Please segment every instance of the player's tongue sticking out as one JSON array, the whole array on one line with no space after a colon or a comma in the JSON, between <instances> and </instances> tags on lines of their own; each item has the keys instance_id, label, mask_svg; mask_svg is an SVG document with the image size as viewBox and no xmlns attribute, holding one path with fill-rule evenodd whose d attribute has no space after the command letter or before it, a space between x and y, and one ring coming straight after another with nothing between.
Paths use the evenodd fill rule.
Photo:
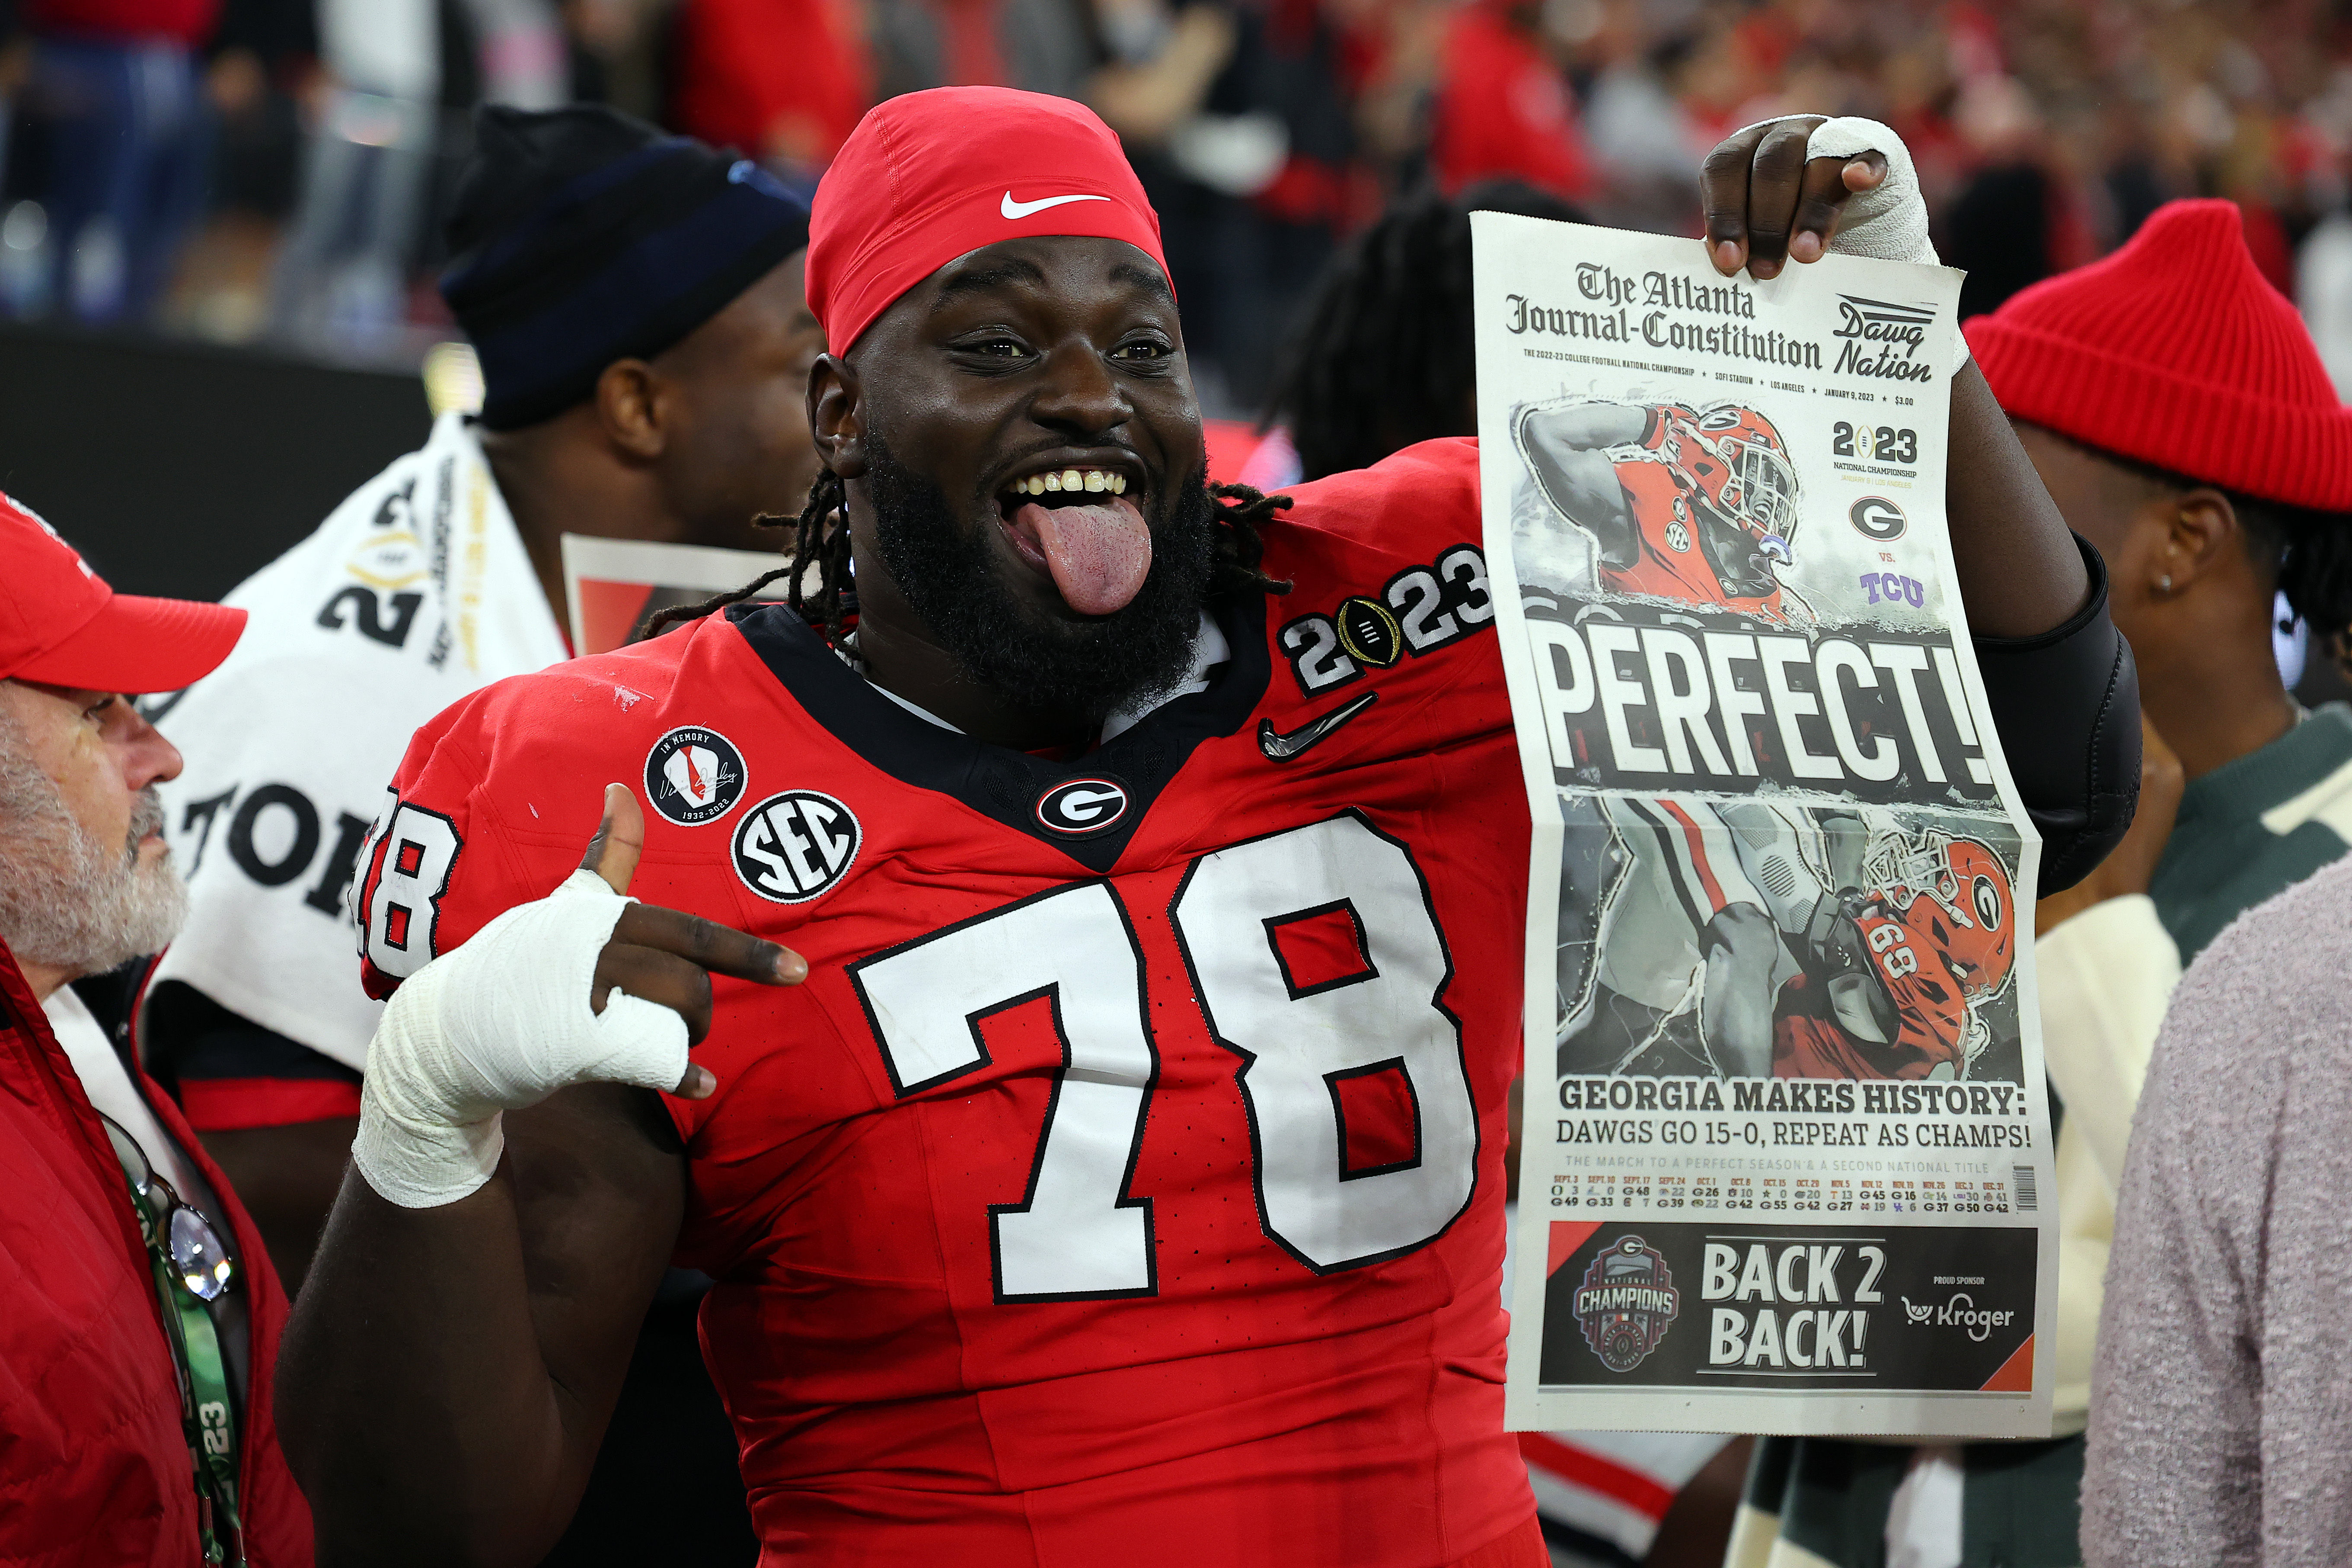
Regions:
<instances>
[{"instance_id":1,"label":"player's tongue sticking out","mask_svg":"<svg viewBox=\"0 0 2352 1568\"><path fill-rule=\"evenodd\" d=\"M948 88L901 95L871 112L842 149L814 196L806 268L807 297L835 354L848 354L877 317L936 270L961 257L1003 241L1053 237L1113 239L1141 252L1136 261L1167 276L1159 221L1118 139L1092 112L1077 103L993 88ZM1155 542L1134 501L1115 492L1095 491L1065 506L1007 497L1003 517L1027 555L1040 556L1066 602L1084 616L1107 616L1132 604L1150 574Z\"/></svg>"},{"instance_id":2,"label":"player's tongue sticking out","mask_svg":"<svg viewBox=\"0 0 2352 1568\"><path fill-rule=\"evenodd\" d=\"M1032 501L1019 507L1012 519L1016 531L1034 540L1044 554L1056 587L1072 608L1087 616L1107 616L1124 608L1135 596L1149 574L1152 559L1151 535L1139 511L1123 497L1112 496L1083 505L1049 507Z\"/></svg>"}]
</instances>

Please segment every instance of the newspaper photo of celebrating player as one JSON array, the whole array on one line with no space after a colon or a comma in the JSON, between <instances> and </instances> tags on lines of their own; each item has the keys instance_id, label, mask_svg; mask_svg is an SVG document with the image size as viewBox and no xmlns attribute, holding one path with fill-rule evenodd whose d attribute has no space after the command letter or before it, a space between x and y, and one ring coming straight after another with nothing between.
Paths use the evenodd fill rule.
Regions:
<instances>
[{"instance_id":1,"label":"newspaper photo of celebrating player","mask_svg":"<svg viewBox=\"0 0 2352 1568\"><path fill-rule=\"evenodd\" d=\"M1558 926L1558 1072L1766 1078L2022 1081L2016 998L2015 840L2004 822L1952 816L1933 822L1906 821L1878 807L1788 806L1764 802L1629 796L1563 798L1563 817L1576 825L1562 858Z\"/></svg>"},{"instance_id":2,"label":"newspaper photo of celebrating player","mask_svg":"<svg viewBox=\"0 0 2352 1568\"><path fill-rule=\"evenodd\" d=\"M2051 1151L2029 965L2035 842L1990 730L1954 577L1941 501L1958 278L1940 269L1840 258L1769 283L1717 279L1688 243L1491 214L1477 217L1480 398L1488 552L1536 832L1528 928L1530 1005L1519 1256L1547 1261L1517 1277L1510 1389L1513 1425L2043 1436L2054 1245L2040 1203Z\"/></svg>"}]
</instances>

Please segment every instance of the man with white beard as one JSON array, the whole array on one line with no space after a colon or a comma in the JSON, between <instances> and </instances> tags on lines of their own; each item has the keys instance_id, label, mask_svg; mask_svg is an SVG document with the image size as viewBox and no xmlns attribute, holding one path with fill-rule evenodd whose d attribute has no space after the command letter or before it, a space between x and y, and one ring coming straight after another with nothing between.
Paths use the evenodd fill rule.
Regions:
<instances>
[{"instance_id":1,"label":"man with white beard","mask_svg":"<svg viewBox=\"0 0 2352 1568\"><path fill-rule=\"evenodd\" d=\"M221 662L242 632L246 612L211 605L116 595L45 522L0 495L0 1278L9 1281L0 1345L0 1561L137 1564L202 1562L269 1568L312 1562L309 1510L286 1469L276 1441L268 1378L287 1306L257 1230L173 1106L102 1029L70 984L164 948L181 926L188 898L164 837L157 785L179 773L180 756L124 697L184 686Z\"/></svg>"}]
</instances>

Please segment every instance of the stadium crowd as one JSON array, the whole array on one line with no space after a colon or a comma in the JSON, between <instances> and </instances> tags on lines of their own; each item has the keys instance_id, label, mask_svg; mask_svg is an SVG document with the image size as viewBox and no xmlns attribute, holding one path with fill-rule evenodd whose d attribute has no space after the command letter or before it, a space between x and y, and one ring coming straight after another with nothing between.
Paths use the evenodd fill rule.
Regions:
<instances>
[{"instance_id":1,"label":"stadium crowd","mask_svg":"<svg viewBox=\"0 0 2352 1568\"><path fill-rule=\"evenodd\" d=\"M2345 1561L2352 1531L2334 1192L2352 1110L2297 1065L2337 1044L2352 708L2304 705L2285 649L2326 667L2352 625L2352 37L2320 5L1311 0L0 0L0 314L410 365L445 339L471 346L482 391L221 605L113 595L26 495L0 510L0 1247L24 1304L0 1316L0 1562L1179 1563L1439 1568L1844 1568ZM1280 732L1316 722L1236 605L1343 593L1355 550L1411 562L1478 526L1468 215L1500 210L1727 241L1759 278L1845 243L1790 215L1821 168L1860 207L1887 163L1801 157L1813 114L1868 116L1907 144L1936 251L1968 272L1948 510L1992 713L2046 848L2035 945L2057 1130L2062 1276L2052 1439L1979 1444L1501 1431L1495 1303L1528 841L1499 673L1451 655L1443 736L1376 730L1281 775L1325 793L1255 801ZM1119 1226L1064 1208L1012 1066L1127 952L1076 922L1081 890L1171 867L1150 952L1213 1007L1219 962L1182 912L1378 858L1351 841L1220 881L1219 859L1327 827L1342 807L1423 879L1469 1045L1460 1217L1364 1257L1287 1230L1263 1177L1248 1242L1143 1203L1143 1274L1114 1267ZM563 535L776 552L782 605L723 595L622 652L575 661ZM1184 1103L1185 1026L1156 1022L1139 1069L1094 1010L1029 1078L1110 1122ZM1219 1283L1267 1314L1255 1362L1201 1325L1122 1330L1120 1299L1185 1293L1151 1273L1152 1226L1232 1251ZM765 796L774 868L698 882L691 830ZM1017 1156L1030 1196L993 1207L976 1256L931 1251L932 1212ZM1140 802L1111 837L1050 815L1091 766ZM1368 1264L1407 1307L1284 1294ZM1216 806L1156 847L1140 819L1181 786ZM1003 521L1004 560L953 543L969 491ZM773 1055L751 1039L863 1041L876 1066ZM1429 788L1482 826L1406 842ZM989 1327L974 1300L1059 1313L1045 1336ZM1055 997L1050 1026L1002 1000L999 969ZM1097 1260L1076 1271L1038 1236L1077 1230ZM900 961L954 937L930 975Z\"/></svg>"},{"instance_id":2,"label":"stadium crowd","mask_svg":"<svg viewBox=\"0 0 2352 1568\"><path fill-rule=\"evenodd\" d=\"M1244 419L1264 412L1275 342L1334 251L1402 194L1507 176L1550 192L1613 226L1688 232L1687 170L1727 131L1793 107L1883 120L1912 148L1945 258L1968 269L1970 311L2116 247L2164 200L2206 195L2237 201L2263 275L2294 294L2299 249L2314 271L2299 287L2331 363L2352 363L2352 228L2338 225L2352 142L2352 84L2336 11L2315 0L2044 4L1843 0L5 0L0 32L0 316L141 322L221 342L272 341L341 358L408 364L452 322L431 282L446 258L441 220L471 142L470 105L598 101L755 157L803 195L866 109L884 96L935 85L994 83L1086 100L1119 133L1170 231L1170 255L1206 406Z\"/></svg>"}]
</instances>

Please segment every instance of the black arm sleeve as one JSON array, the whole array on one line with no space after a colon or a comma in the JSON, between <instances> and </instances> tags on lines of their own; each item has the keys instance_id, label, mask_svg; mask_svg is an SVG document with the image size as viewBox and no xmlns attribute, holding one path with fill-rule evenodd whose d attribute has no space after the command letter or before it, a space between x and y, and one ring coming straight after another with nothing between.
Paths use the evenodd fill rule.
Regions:
<instances>
[{"instance_id":1,"label":"black arm sleeve","mask_svg":"<svg viewBox=\"0 0 2352 1568\"><path fill-rule=\"evenodd\" d=\"M1995 725L2024 805L2044 841L2037 896L2046 896L2076 884L2104 859L2129 826L2137 802L2141 759L2138 688L2132 653L2108 616L2108 575L2098 552L2076 535L2093 588L2085 605L2060 626L2028 638L1975 637L1974 645Z\"/></svg>"}]
</instances>

